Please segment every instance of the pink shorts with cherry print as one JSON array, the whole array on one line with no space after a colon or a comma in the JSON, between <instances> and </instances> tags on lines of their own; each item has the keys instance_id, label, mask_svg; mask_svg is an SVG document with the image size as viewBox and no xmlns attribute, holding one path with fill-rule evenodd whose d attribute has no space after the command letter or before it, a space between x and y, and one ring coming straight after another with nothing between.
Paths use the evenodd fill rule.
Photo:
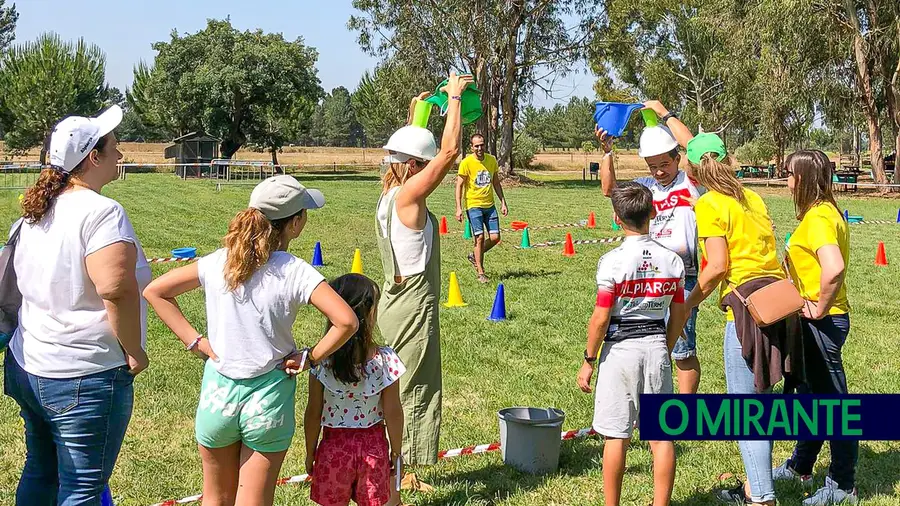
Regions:
<instances>
[{"instance_id":1,"label":"pink shorts with cherry print","mask_svg":"<svg viewBox=\"0 0 900 506\"><path fill-rule=\"evenodd\" d=\"M361 506L381 506L387 503L390 497L390 486L389 482L390 468L389 448L384 424L380 423L368 428L337 428L323 427L323 437L316 451L310 497L312 501L323 506L344 506L349 504L351 499Z\"/></svg>"}]
</instances>

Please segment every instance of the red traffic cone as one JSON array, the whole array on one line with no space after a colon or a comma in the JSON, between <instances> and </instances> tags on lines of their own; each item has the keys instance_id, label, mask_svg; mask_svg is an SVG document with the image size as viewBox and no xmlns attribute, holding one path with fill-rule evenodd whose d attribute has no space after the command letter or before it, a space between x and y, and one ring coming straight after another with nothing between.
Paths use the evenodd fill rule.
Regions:
<instances>
[{"instance_id":1,"label":"red traffic cone","mask_svg":"<svg viewBox=\"0 0 900 506\"><path fill-rule=\"evenodd\" d=\"M448 227L447 220L445 216L442 216L440 224L439 231L440 235L444 235L448 234Z\"/></svg>"},{"instance_id":2,"label":"red traffic cone","mask_svg":"<svg viewBox=\"0 0 900 506\"><path fill-rule=\"evenodd\" d=\"M887 266L888 264L884 242L879 241L876 254L875 261L875 266Z\"/></svg>"},{"instance_id":3,"label":"red traffic cone","mask_svg":"<svg viewBox=\"0 0 900 506\"><path fill-rule=\"evenodd\" d=\"M595 213L590 211L587 223L587 228L593 229L596 228L596 222Z\"/></svg>"},{"instance_id":4,"label":"red traffic cone","mask_svg":"<svg viewBox=\"0 0 900 506\"><path fill-rule=\"evenodd\" d=\"M563 255L569 257L575 256L575 251L572 237L571 233L567 233L563 253Z\"/></svg>"}]
</instances>

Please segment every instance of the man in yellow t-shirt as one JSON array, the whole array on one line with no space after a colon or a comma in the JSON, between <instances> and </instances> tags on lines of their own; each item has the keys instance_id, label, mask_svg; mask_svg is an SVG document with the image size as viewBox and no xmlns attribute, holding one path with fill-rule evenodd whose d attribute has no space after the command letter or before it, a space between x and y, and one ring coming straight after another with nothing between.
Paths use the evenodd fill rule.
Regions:
<instances>
[{"instance_id":1,"label":"man in yellow t-shirt","mask_svg":"<svg viewBox=\"0 0 900 506\"><path fill-rule=\"evenodd\" d=\"M485 142L483 135L475 133L471 138L472 153L461 162L459 167L456 188L456 220L462 222L463 215L463 197L465 192L465 207L474 238L474 252L468 255L469 260L475 267L479 282L488 282L483 266L483 255L500 242L499 217L494 202L494 192L496 192L501 202L501 213L505 216L509 213L499 178L497 178L498 166L496 158L484 152ZM489 237L485 240L485 228Z\"/></svg>"}]
</instances>

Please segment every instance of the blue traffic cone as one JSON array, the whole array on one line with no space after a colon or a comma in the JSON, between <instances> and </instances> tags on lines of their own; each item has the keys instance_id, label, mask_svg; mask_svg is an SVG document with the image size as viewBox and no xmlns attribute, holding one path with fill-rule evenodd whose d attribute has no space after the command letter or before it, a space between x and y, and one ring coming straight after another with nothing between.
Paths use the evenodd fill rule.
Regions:
<instances>
[{"instance_id":1,"label":"blue traffic cone","mask_svg":"<svg viewBox=\"0 0 900 506\"><path fill-rule=\"evenodd\" d=\"M504 286L501 282L498 286L492 310L488 320L496 322L505 321L507 318L505 300L505 291Z\"/></svg>"},{"instance_id":2,"label":"blue traffic cone","mask_svg":"<svg viewBox=\"0 0 900 506\"><path fill-rule=\"evenodd\" d=\"M320 267L324 266L323 258L322 254L321 243L317 242L315 245L313 254L312 259L311 265L315 267Z\"/></svg>"},{"instance_id":3,"label":"blue traffic cone","mask_svg":"<svg viewBox=\"0 0 900 506\"><path fill-rule=\"evenodd\" d=\"M844 217L845 221L849 222L849 211L845 209L844 213Z\"/></svg>"},{"instance_id":4,"label":"blue traffic cone","mask_svg":"<svg viewBox=\"0 0 900 506\"><path fill-rule=\"evenodd\" d=\"M900 223L900 209L898 209L897 222L898 223Z\"/></svg>"},{"instance_id":5,"label":"blue traffic cone","mask_svg":"<svg viewBox=\"0 0 900 506\"><path fill-rule=\"evenodd\" d=\"M101 506L114 506L111 491L109 485L107 485L101 497Z\"/></svg>"}]
</instances>

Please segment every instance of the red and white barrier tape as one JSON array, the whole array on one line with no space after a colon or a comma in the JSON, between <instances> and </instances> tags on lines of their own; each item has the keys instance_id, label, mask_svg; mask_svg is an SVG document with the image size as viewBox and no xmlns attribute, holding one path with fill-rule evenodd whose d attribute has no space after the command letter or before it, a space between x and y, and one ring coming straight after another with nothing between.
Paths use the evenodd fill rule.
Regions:
<instances>
[{"instance_id":1,"label":"red and white barrier tape","mask_svg":"<svg viewBox=\"0 0 900 506\"><path fill-rule=\"evenodd\" d=\"M443 459L466 455L471 455L485 453L500 450L502 445L498 442L489 444L472 446L443 451L439 452L438 458ZM561 441L578 439L592 436L598 434L591 428L586 428L561 432ZM181 504L187 504L200 501L202 497L200 494L179 499L174 499L155 504L152 506L175 506ZM294 476L282 478L277 481L275 485L293 484L310 482L313 479L307 474L303 474Z\"/></svg>"},{"instance_id":2,"label":"red and white barrier tape","mask_svg":"<svg viewBox=\"0 0 900 506\"><path fill-rule=\"evenodd\" d=\"M850 224L854 224L858 225L863 224L878 224L883 225L900 224L900 221L895 222L890 220L865 220L857 222L850 222Z\"/></svg>"},{"instance_id":3,"label":"red and white barrier tape","mask_svg":"<svg viewBox=\"0 0 900 506\"><path fill-rule=\"evenodd\" d=\"M539 226L531 226L527 227L529 231L542 230L554 229L571 228L583 228L587 226L585 224L577 223L566 223L564 224L549 225ZM502 228L504 229L500 229L501 232L522 232L523 229ZM454 231L452 232L448 232L448 234L462 234L464 231Z\"/></svg>"},{"instance_id":4,"label":"red and white barrier tape","mask_svg":"<svg viewBox=\"0 0 900 506\"><path fill-rule=\"evenodd\" d=\"M173 257L169 258L153 258L147 259L149 263L157 263L178 262L191 262L197 260L197 258L184 258Z\"/></svg>"},{"instance_id":5,"label":"red and white barrier tape","mask_svg":"<svg viewBox=\"0 0 900 506\"><path fill-rule=\"evenodd\" d=\"M602 244L622 242L625 238L624 236L616 236L618 237L584 240L573 240L573 245L594 244ZM531 248L549 247L563 245L566 241L546 241L548 242L532 244ZM516 249L524 249L519 246L516 246Z\"/></svg>"}]
</instances>

